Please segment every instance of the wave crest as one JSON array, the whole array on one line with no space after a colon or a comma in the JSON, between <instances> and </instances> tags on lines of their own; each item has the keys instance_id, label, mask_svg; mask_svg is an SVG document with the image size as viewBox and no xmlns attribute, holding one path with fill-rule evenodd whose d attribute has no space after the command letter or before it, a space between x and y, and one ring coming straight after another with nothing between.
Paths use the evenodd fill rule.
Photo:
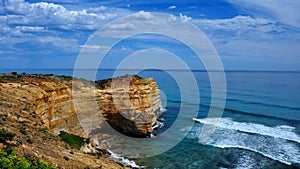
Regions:
<instances>
[{"instance_id":1,"label":"wave crest","mask_svg":"<svg viewBox=\"0 0 300 169\"><path fill-rule=\"evenodd\" d=\"M253 152L258 153L268 158L290 165L294 163L300 163L300 137L295 132L295 128L291 126L285 126L287 125L271 127L259 124L251 123L236 122L229 118L222 118L218 124L214 124L215 118L207 118L205 119L192 119L195 121L199 122L200 126L198 125L194 126L187 138L195 139L199 137L203 124L216 126L216 130L204 144L220 148L237 148L247 150Z\"/></svg>"}]
</instances>

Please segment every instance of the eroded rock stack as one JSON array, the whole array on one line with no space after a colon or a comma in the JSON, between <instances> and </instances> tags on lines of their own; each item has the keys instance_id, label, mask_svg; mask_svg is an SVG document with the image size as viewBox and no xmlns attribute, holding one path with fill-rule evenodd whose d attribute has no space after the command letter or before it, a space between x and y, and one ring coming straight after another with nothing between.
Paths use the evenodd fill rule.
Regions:
<instances>
[{"instance_id":1,"label":"eroded rock stack","mask_svg":"<svg viewBox=\"0 0 300 169\"><path fill-rule=\"evenodd\" d=\"M152 126L156 124L156 119L160 116L161 108L160 92L156 83L153 78L149 78L145 79L137 76L126 76L116 79L114 79L108 82L104 90L99 90L97 94L99 98L100 110L104 117L109 123L112 127L119 131L130 135L141 136L149 136L152 131Z\"/></svg>"}]
</instances>

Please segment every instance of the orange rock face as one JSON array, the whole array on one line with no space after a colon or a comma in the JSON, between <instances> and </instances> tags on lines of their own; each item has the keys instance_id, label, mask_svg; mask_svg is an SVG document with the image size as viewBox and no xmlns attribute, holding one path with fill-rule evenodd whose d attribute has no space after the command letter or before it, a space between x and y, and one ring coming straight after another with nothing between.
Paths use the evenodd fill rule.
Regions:
<instances>
[{"instance_id":1,"label":"orange rock face","mask_svg":"<svg viewBox=\"0 0 300 169\"><path fill-rule=\"evenodd\" d=\"M99 104L100 110L104 117L104 118L112 127L120 132L125 133L130 135L141 136L147 136L151 134L152 130L152 126L155 125L157 119L161 112L161 108L160 91L156 83L153 78L143 79L136 76L127 76L121 78L115 79L108 83L107 87L103 90L99 90L97 93L97 97L99 97Z\"/></svg>"},{"instance_id":2,"label":"orange rock face","mask_svg":"<svg viewBox=\"0 0 300 169\"><path fill-rule=\"evenodd\" d=\"M23 111L32 113L39 117L44 124L53 134L57 134L62 130L74 134L86 137L95 129L101 128L105 119L115 130L130 135L143 137L149 135L152 131L152 126L156 123L156 119L160 114L161 108L160 93L156 82L152 78L145 79L134 76L128 76L106 81L104 85L102 80L95 83L83 80L72 80L72 78L66 77L28 75L20 76L17 78L8 78L8 80L1 80L0 87L1 104L7 104L3 107L10 106L17 107L23 106ZM103 86L98 88L99 83Z\"/></svg>"}]
</instances>

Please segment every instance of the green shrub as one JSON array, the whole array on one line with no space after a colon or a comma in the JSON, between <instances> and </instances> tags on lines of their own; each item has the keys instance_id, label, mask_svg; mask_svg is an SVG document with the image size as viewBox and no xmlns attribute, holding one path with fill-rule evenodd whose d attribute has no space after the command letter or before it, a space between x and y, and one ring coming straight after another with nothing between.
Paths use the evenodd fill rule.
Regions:
<instances>
[{"instance_id":1,"label":"green shrub","mask_svg":"<svg viewBox=\"0 0 300 169\"><path fill-rule=\"evenodd\" d=\"M60 136L62 140L69 145L74 148L80 149L80 148L82 145L84 141L84 138L76 135L70 134L66 132L62 131L60 131L59 138Z\"/></svg>"},{"instance_id":2,"label":"green shrub","mask_svg":"<svg viewBox=\"0 0 300 169\"><path fill-rule=\"evenodd\" d=\"M44 133L47 133L47 128L38 128L38 130Z\"/></svg>"},{"instance_id":3,"label":"green shrub","mask_svg":"<svg viewBox=\"0 0 300 169\"><path fill-rule=\"evenodd\" d=\"M32 158L18 157L18 153L12 148L10 147L8 148L0 151L0 168L3 169L55 169L55 167L51 165L50 165L46 162Z\"/></svg>"},{"instance_id":4,"label":"green shrub","mask_svg":"<svg viewBox=\"0 0 300 169\"><path fill-rule=\"evenodd\" d=\"M16 134L15 133L6 131L7 130L0 129L0 143L6 143L6 141L10 140L11 141L14 137Z\"/></svg>"}]
</instances>

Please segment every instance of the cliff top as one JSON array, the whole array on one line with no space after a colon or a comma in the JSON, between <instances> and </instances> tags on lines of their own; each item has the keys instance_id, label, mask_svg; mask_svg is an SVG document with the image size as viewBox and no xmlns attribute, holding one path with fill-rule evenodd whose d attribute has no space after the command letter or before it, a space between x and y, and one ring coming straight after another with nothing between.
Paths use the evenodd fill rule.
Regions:
<instances>
[{"instance_id":1,"label":"cliff top","mask_svg":"<svg viewBox=\"0 0 300 169\"><path fill-rule=\"evenodd\" d=\"M74 78L70 76L59 75L47 74L24 74L26 73L19 74L15 73L17 72L13 72L10 74L0 74L0 83L33 83L40 84L43 82L59 82L67 85L71 87L73 85L71 84L73 80L80 81L88 85L96 85L94 86L100 89L104 89L111 86L111 81L118 82L120 85L125 84L130 84L134 83L138 80L142 83L146 83L150 80L151 81L155 81L151 78L144 79L137 75L126 75L118 77L112 78L104 79L93 81L86 80L82 78Z\"/></svg>"}]
</instances>

